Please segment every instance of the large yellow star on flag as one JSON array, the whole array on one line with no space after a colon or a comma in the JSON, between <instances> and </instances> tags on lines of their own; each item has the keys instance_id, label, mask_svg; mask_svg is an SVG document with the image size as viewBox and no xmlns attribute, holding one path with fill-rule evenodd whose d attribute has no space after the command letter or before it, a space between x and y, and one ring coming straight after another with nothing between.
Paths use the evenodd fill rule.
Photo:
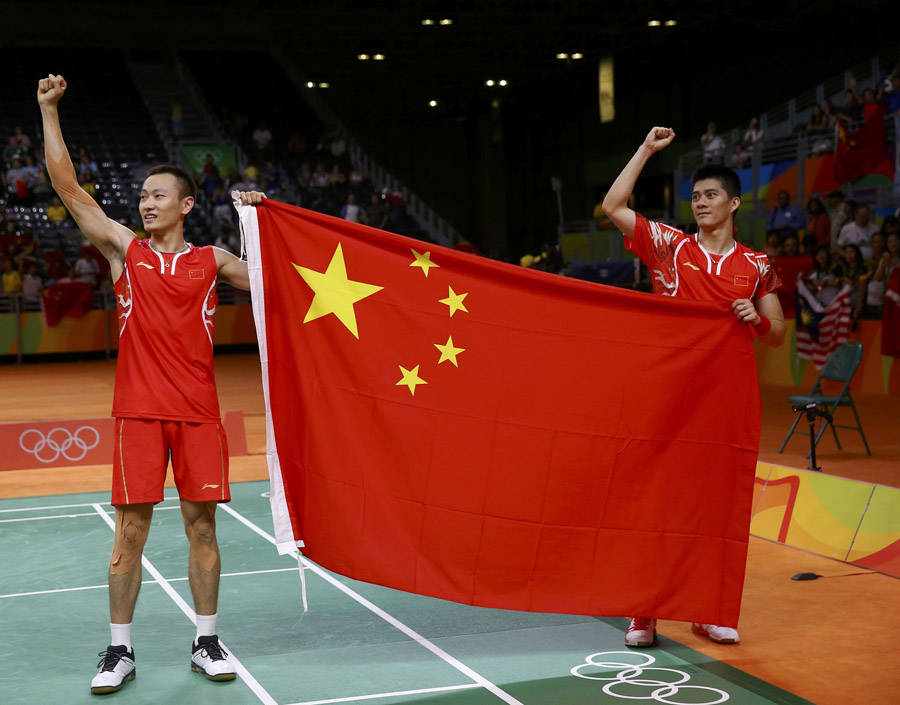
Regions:
<instances>
[{"instance_id":1,"label":"large yellow star on flag","mask_svg":"<svg viewBox=\"0 0 900 705\"><path fill-rule=\"evenodd\" d=\"M421 267L426 278L428 277L429 269L432 267L438 267L440 266L430 260L430 251L427 251L423 254L418 253L416 250L411 248L415 258L415 260L408 266L413 267Z\"/></svg>"},{"instance_id":2,"label":"large yellow star on flag","mask_svg":"<svg viewBox=\"0 0 900 705\"><path fill-rule=\"evenodd\" d=\"M449 292L448 297L438 301L449 306L449 316L452 317L457 310L461 310L464 312L468 312L463 302L468 293L456 294L451 287L448 286Z\"/></svg>"},{"instance_id":3,"label":"large yellow star on flag","mask_svg":"<svg viewBox=\"0 0 900 705\"><path fill-rule=\"evenodd\" d=\"M396 383L396 386L407 385L413 397L415 393L415 387L420 384L429 384L418 376L419 365L416 365L412 370L408 370L401 365L399 366L402 376L401 380Z\"/></svg>"},{"instance_id":4,"label":"large yellow star on flag","mask_svg":"<svg viewBox=\"0 0 900 705\"><path fill-rule=\"evenodd\" d=\"M321 273L292 263L307 285L314 291L315 295L302 323L307 323L330 313L334 314L357 339L359 338L354 304L367 297L383 289L383 287L348 279L341 244L339 243L325 272Z\"/></svg>"},{"instance_id":5,"label":"large yellow star on flag","mask_svg":"<svg viewBox=\"0 0 900 705\"><path fill-rule=\"evenodd\" d=\"M441 353L438 363L439 364L445 361L450 361L455 367L459 367L456 358L459 354L465 351L465 349L454 347L452 339L449 335L447 343L443 345L439 344L433 344Z\"/></svg>"}]
</instances>

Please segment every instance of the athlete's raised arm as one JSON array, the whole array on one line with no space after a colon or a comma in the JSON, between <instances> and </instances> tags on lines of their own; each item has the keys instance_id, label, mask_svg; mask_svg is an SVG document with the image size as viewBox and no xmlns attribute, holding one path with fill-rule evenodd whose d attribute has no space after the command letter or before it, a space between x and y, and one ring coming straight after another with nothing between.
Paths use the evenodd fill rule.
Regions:
<instances>
[{"instance_id":1,"label":"athlete's raised arm","mask_svg":"<svg viewBox=\"0 0 900 705\"><path fill-rule=\"evenodd\" d=\"M634 233L636 219L634 211L628 207L628 201L633 191L637 179L651 155L669 145L675 137L674 129L663 127L653 127L642 144L612 185L603 201L602 207L605 215L622 231L625 236L631 238Z\"/></svg>"},{"instance_id":2,"label":"athlete's raised arm","mask_svg":"<svg viewBox=\"0 0 900 705\"><path fill-rule=\"evenodd\" d=\"M57 105L68 85L62 76L51 75L39 81L37 96L42 115L45 151L48 172L53 187L85 235L104 255L111 263L113 280L118 279L128 245L135 236L133 232L120 224L108 218L93 198L82 189L78 183L75 170L61 132Z\"/></svg>"}]
</instances>

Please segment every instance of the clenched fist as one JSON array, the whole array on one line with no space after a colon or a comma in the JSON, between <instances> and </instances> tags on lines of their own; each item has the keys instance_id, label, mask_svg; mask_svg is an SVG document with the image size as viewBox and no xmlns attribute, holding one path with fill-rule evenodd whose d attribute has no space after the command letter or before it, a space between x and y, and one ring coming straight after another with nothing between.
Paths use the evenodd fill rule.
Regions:
<instances>
[{"instance_id":1,"label":"clenched fist","mask_svg":"<svg viewBox=\"0 0 900 705\"><path fill-rule=\"evenodd\" d=\"M41 79L39 83L37 95L38 101L41 106L52 106L57 104L62 97L67 87L65 79L61 76L50 74L47 78Z\"/></svg>"},{"instance_id":2,"label":"clenched fist","mask_svg":"<svg viewBox=\"0 0 900 705\"><path fill-rule=\"evenodd\" d=\"M644 146L652 152L660 151L671 143L675 136L674 129L665 127L653 127L645 139Z\"/></svg>"}]
</instances>

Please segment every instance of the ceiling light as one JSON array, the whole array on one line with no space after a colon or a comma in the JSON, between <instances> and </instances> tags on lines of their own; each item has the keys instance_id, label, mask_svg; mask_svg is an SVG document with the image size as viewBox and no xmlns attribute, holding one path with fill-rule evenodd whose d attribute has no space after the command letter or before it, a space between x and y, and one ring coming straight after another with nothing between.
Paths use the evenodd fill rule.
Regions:
<instances>
[{"instance_id":1,"label":"ceiling light","mask_svg":"<svg viewBox=\"0 0 900 705\"><path fill-rule=\"evenodd\" d=\"M315 87L315 83L313 82L307 82L306 85L309 88L313 88Z\"/></svg>"},{"instance_id":2,"label":"ceiling light","mask_svg":"<svg viewBox=\"0 0 900 705\"><path fill-rule=\"evenodd\" d=\"M652 20L647 22L647 26L652 27L658 27L662 25L662 22L658 20Z\"/></svg>"},{"instance_id":3,"label":"ceiling light","mask_svg":"<svg viewBox=\"0 0 900 705\"><path fill-rule=\"evenodd\" d=\"M571 54L571 58L575 60L579 60L583 58L583 54L579 52L578 52Z\"/></svg>"},{"instance_id":4,"label":"ceiling light","mask_svg":"<svg viewBox=\"0 0 900 705\"><path fill-rule=\"evenodd\" d=\"M668 20L663 24L668 27L672 27L677 25L677 20Z\"/></svg>"},{"instance_id":5,"label":"ceiling light","mask_svg":"<svg viewBox=\"0 0 900 705\"><path fill-rule=\"evenodd\" d=\"M453 20L448 18L447 18L439 20L439 24L442 26L448 26L453 24Z\"/></svg>"},{"instance_id":6,"label":"ceiling light","mask_svg":"<svg viewBox=\"0 0 900 705\"><path fill-rule=\"evenodd\" d=\"M319 88L329 88L330 86L331 85L327 82L322 82L318 83L318 85Z\"/></svg>"},{"instance_id":7,"label":"ceiling light","mask_svg":"<svg viewBox=\"0 0 900 705\"><path fill-rule=\"evenodd\" d=\"M565 60L569 58L569 54L562 52L556 54L556 58L560 60Z\"/></svg>"},{"instance_id":8,"label":"ceiling light","mask_svg":"<svg viewBox=\"0 0 900 705\"><path fill-rule=\"evenodd\" d=\"M485 81L485 85L489 87L490 87L494 85L494 81L490 79L489 79Z\"/></svg>"},{"instance_id":9,"label":"ceiling light","mask_svg":"<svg viewBox=\"0 0 900 705\"><path fill-rule=\"evenodd\" d=\"M500 107L500 100L495 98L496 99L493 99L491 103L491 107L496 109Z\"/></svg>"},{"instance_id":10,"label":"ceiling light","mask_svg":"<svg viewBox=\"0 0 900 705\"><path fill-rule=\"evenodd\" d=\"M420 23L424 26L431 26L435 24L435 20L431 19L423 19Z\"/></svg>"},{"instance_id":11,"label":"ceiling light","mask_svg":"<svg viewBox=\"0 0 900 705\"><path fill-rule=\"evenodd\" d=\"M435 100L430 100L428 104L431 107L436 107L438 104L439 103Z\"/></svg>"},{"instance_id":12,"label":"ceiling light","mask_svg":"<svg viewBox=\"0 0 900 705\"><path fill-rule=\"evenodd\" d=\"M364 61L369 59L371 57L367 54L363 53L357 55L358 60Z\"/></svg>"},{"instance_id":13,"label":"ceiling light","mask_svg":"<svg viewBox=\"0 0 900 705\"><path fill-rule=\"evenodd\" d=\"M378 53L380 54L374 54L372 58L376 61L381 61L385 59L385 55Z\"/></svg>"},{"instance_id":14,"label":"ceiling light","mask_svg":"<svg viewBox=\"0 0 900 705\"><path fill-rule=\"evenodd\" d=\"M508 84L506 80L507 79L501 79L499 82L499 86L504 87L506 87Z\"/></svg>"}]
</instances>

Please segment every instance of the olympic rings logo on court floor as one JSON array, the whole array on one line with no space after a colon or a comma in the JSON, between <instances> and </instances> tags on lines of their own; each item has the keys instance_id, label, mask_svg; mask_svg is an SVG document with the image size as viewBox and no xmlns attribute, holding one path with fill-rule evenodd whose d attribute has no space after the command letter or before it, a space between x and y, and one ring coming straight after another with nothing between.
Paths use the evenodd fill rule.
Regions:
<instances>
[{"instance_id":1,"label":"olympic rings logo on court floor","mask_svg":"<svg viewBox=\"0 0 900 705\"><path fill-rule=\"evenodd\" d=\"M73 433L67 429L62 427L53 428L46 436L38 429L28 429L21 434L19 440L20 447L24 452L32 454L41 462L47 464L54 462L61 456L72 463L81 460L86 456L88 451L97 446L100 440L100 433L93 426L81 426Z\"/></svg>"},{"instance_id":2,"label":"olympic rings logo on court floor","mask_svg":"<svg viewBox=\"0 0 900 705\"><path fill-rule=\"evenodd\" d=\"M730 699L729 694L716 688L686 684L690 679L690 675L677 669L649 666L657 661L652 655L628 651L598 652L587 657L584 663L574 666L570 671L574 676L588 680L607 681L602 690L606 694L619 699L636 700L651 700L669 705L689 705L670 698L679 694L682 690L707 691L717 699L701 701L690 700L693 705L716 705ZM669 680L640 677L649 671L673 674ZM622 694L623 687L629 687L632 692L636 689L652 689L648 695ZM644 659L643 663L630 663L621 656L626 656L632 659ZM611 657L618 656L618 660L596 660L600 657ZM601 669L594 672L582 672L590 668Z\"/></svg>"}]
</instances>

